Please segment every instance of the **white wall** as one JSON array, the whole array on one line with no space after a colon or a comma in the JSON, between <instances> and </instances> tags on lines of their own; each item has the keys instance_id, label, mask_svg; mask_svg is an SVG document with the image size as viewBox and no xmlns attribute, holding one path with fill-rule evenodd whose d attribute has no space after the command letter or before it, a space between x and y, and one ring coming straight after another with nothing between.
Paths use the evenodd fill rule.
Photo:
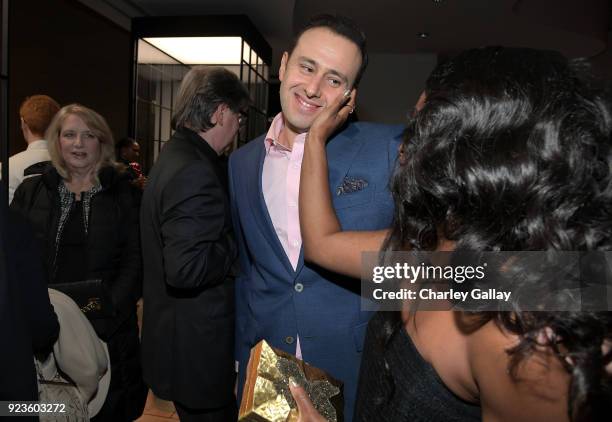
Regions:
<instances>
[{"instance_id":1,"label":"white wall","mask_svg":"<svg viewBox=\"0 0 612 422\"><path fill-rule=\"evenodd\" d=\"M369 64L359 86L357 98L357 111L359 119L363 121L371 121L385 123L405 123L406 117L412 110L420 94L424 88L425 81L437 62L437 56L433 54L372 54L369 58Z\"/></svg>"}]
</instances>

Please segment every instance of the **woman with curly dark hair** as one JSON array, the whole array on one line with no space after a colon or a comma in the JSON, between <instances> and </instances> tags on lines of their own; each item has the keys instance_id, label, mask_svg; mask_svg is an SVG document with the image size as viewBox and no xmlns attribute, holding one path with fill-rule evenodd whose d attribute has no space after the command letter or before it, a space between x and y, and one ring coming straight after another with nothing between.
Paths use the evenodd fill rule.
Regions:
<instances>
[{"instance_id":1,"label":"woman with curly dark hair","mask_svg":"<svg viewBox=\"0 0 612 422\"><path fill-rule=\"evenodd\" d=\"M438 66L428 80L424 100L410 122L390 187L395 203L394 223L389 232L342 232L334 213L327 184L325 141L350 112L353 105L337 102L313 125L306 143L300 190L300 215L305 258L331 270L358 277L361 270L361 250L474 251L612 251L612 114L603 94L584 75L584 63L569 61L556 52L494 47L469 50ZM410 311L378 313L370 322L362 362L355 420L368 421L587 421L612 420L612 312L526 312L515 306L513 312ZM319 420L300 389L291 387L300 407L302 421Z\"/></svg>"}]
</instances>

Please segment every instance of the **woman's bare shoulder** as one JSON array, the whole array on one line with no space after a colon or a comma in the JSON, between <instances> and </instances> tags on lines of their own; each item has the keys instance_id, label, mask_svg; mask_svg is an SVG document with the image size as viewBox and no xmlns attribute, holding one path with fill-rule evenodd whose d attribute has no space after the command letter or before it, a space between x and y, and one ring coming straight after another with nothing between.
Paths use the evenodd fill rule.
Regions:
<instances>
[{"instance_id":1,"label":"woman's bare shoulder","mask_svg":"<svg viewBox=\"0 0 612 422\"><path fill-rule=\"evenodd\" d=\"M504 330L493 321L489 321L468 336L467 347L470 367L474 378L478 386L484 421L503 421L510 420L533 421L568 421L567 405L570 375L550 349L542 347L520 361L513 372L511 365L511 357L508 351L518 344L520 340L518 336Z\"/></svg>"}]
</instances>

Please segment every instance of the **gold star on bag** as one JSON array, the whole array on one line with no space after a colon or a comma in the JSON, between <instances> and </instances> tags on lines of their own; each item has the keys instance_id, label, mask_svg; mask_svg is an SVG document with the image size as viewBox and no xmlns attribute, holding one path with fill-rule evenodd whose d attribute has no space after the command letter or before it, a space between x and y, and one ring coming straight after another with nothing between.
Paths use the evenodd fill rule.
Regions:
<instances>
[{"instance_id":1,"label":"gold star on bag","mask_svg":"<svg viewBox=\"0 0 612 422\"><path fill-rule=\"evenodd\" d=\"M289 389L289 378L291 377L306 390L314 406L328 421L339 422L343 421L343 408L342 383L327 374L323 371L306 363L287 353L272 347L263 339L251 351L239 414L239 422L293 422L298 420L298 414L297 407Z\"/></svg>"}]
</instances>

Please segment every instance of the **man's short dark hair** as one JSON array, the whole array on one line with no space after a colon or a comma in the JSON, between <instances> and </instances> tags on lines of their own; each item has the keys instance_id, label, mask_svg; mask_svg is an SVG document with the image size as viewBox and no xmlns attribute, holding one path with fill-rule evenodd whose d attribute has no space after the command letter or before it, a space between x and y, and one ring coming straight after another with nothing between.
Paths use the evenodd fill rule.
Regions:
<instances>
[{"instance_id":1,"label":"man's short dark hair","mask_svg":"<svg viewBox=\"0 0 612 422\"><path fill-rule=\"evenodd\" d=\"M196 66L189 71L182 80L177 97L176 107L172 120L172 128L188 127L197 132L205 131L214 126L210 120L220 104L225 104L233 111L237 113L249 105L250 100L248 92L242 83L235 74L222 67Z\"/></svg>"},{"instance_id":2,"label":"man's short dark hair","mask_svg":"<svg viewBox=\"0 0 612 422\"><path fill-rule=\"evenodd\" d=\"M323 14L312 17L299 31L294 38L293 43L289 51L291 55L300 38L306 31L316 28L326 28L336 34L344 37L355 44L359 49L361 53L362 62L355 79L354 86L357 86L368 64L368 57L366 45L366 38L365 34L353 20L347 17L339 15Z\"/></svg>"}]
</instances>

